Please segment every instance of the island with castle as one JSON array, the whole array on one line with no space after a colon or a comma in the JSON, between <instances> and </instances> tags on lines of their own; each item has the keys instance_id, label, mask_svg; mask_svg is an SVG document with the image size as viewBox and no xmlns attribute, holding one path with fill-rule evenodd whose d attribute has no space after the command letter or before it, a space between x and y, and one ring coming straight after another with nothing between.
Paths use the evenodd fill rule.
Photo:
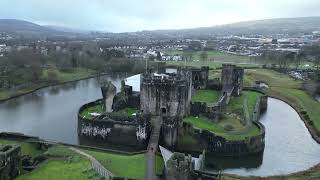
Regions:
<instances>
[{"instance_id":1,"label":"island with castle","mask_svg":"<svg viewBox=\"0 0 320 180\"><path fill-rule=\"evenodd\" d=\"M102 99L83 105L80 109L78 115L78 133L81 145L94 141L105 147L123 151L132 151L147 150L147 168L147 176L154 176L152 163L156 153L161 153L165 164L165 179L181 179L200 176L203 168L211 165L210 156L215 156L229 158L237 158L247 156L252 156L263 153L265 144L265 128L259 121L259 116L267 110L267 96L257 89L243 87L244 68L226 64L222 66L221 77L209 80L209 67L194 68L188 67L164 67L150 68L144 73L140 75L140 92L133 91L132 87L122 82L121 90L117 90L111 82L101 82Z\"/></svg>"}]
</instances>

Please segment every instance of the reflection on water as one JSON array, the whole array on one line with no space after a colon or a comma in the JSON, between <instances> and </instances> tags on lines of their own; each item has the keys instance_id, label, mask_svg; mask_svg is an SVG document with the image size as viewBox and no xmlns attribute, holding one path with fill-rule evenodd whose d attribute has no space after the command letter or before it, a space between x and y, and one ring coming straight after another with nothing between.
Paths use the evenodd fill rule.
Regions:
<instances>
[{"instance_id":1,"label":"reflection on water","mask_svg":"<svg viewBox=\"0 0 320 180\"><path fill-rule=\"evenodd\" d=\"M20 132L29 135L38 136L44 139L73 144L78 144L77 129L77 113L80 106L86 103L94 101L100 98L102 98L99 83L100 80L111 80L118 90L120 90L121 82L121 77L117 77L101 76L103 77L94 78L42 89L30 94L13 99L0 104L0 132ZM139 75L134 77L140 80Z\"/></svg>"},{"instance_id":2,"label":"reflection on water","mask_svg":"<svg viewBox=\"0 0 320 180\"><path fill-rule=\"evenodd\" d=\"M268 110L265 115L260 119L266 128L265 150L264 151L262 164L257 168L246 169L245 166L240 166L243 168L231 169L227 169L223 172L242 175L246 176L251 175L260 176L279 175L283 175L308 169L312 167L320 162L320 145L315 142L312 138L304 124L295 110L287 104L277 99L269 98L268 103Z\"/></svg>"}]
</instances>

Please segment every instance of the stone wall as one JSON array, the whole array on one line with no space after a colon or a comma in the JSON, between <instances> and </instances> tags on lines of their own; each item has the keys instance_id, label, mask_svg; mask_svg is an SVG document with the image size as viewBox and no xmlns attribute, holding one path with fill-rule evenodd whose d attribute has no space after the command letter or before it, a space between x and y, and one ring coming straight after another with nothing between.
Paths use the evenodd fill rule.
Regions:
<instances>
[{"instance_id":1,"label":"stone wall","mask_svg":"<svg viewBox=\"0 0 320 180\"><path fill-rule=\"evenodd\" d=\"M165 116L167 117L162 117L163 121L161 129L160 143L161 142L169 149L174 149L175 146L177 141L178 131L179 123L183 121L182 120L180 117L171 117Z\"/></svg>"},{"instance_id":2,"label":"stone wall","mask_svg":"<svg viewBox=\"0 0 320 180\"><path fill-rule=\"evenodd\" d=\"M194 89L206 89L208 84L208 77L209 71L209 67L205 66L203 67L201 67L201 69L192 68L191 70L192 74L192 84Z\"/></svg>"},{"instance_id":3,"label":"stone wall","mask_svg":"<svg viewBox=\"0 0 320 180\"><path fill-rule=\"evenodd\" d=\"M116 119L122 117L115 117L104 114L94 120L85 119L78 113L78 136L84 137L100 142L104 142L112 144L125 145L132 148L139 149L145 149L147 145L148 140L150 133L150 116L146 115L136 115L138 116L129 120L131 121L121 121L121 119ZM93 102L84 105L80 108L79 112L86 108L91 106L97 102Z\"/></svg>"},{"instance_id":4,"label":"stone wall","mask_svg":"<svg viewBox=\"0 0 320 180\"><path fill-rule=\"evenodd\" d=\"M20 146L16 145L2 145L4 146L0 146L0 179L3 180L11 180L13 179L20 174L21 162L21 150Z\"/></svg>"},{"instance_id":5,"label":"stone wall","mask_svg":"<svg viewBox=\"0 0 320 180\"><path fill-rule=\"evenodd\" d=\"M207 103L199 102L194 102L190 103L190 115L193 116L204 116L216 122L217 121L221 118L221 116L227 105L228 98L225 93L224 95L221 96L218 102L216 102L216 104L212 106L208 106Z\"/></svg>"},{"instance_id":6,"label":"stone wall","mask_svg":"<svg viewBox=\"0 0 320 180\"><path fill-rule=\"evenodd\" d=\"M138 92L133 92L132 87L133 86L124 85L121 92L115 95L112 106L113 110L114 111L118 111L127 107L130 107L135 108L140 107L140 93Z\"/></svg>"},{"instance_id":7,"label":"stone wall","mask_svg":"<svg viewBox=\"0 0 320 180\"><path fill-rule=\"evenodd\" d=\"M205 130L198 129L194 129L191 124L187 123L184 122L184 123L183 127L188 128L190 128L185 131L193 132L193 137L203 146L199 149L205 149L206 151L207 152L216 154L214 155L226 156L230 156L234 157L243 156L249 154L254 154L263 152L265 144L264 141L265 135L265 131L264 127L261 123L257 122L252 123L260 129L260 134L256 136L250 137L243 140L233 140L231 141L224 138L215 134L212 132Z\"/></svg>"},{"instance_id":8,"label":"stone wall","mask_svg":"<svg viewBox=\"0 0 320 180\"><path fill-rule=\"evenodd\" d=\"M225 64L224 64L222 68L221 79L222 86L223 88L223 92L228 93L231 91L232 95L237 96L241 95L243 88L243 83L244 69L236 66L235 65Z\"/></svg>"}]
</instances>

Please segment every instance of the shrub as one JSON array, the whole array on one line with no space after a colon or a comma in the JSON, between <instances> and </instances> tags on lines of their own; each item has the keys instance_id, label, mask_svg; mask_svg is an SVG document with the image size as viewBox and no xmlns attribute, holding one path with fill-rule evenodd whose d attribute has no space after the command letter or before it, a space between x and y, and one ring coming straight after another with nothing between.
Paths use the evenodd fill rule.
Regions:
<instances>
[{"instance_id":1,"label":"shrub","mask_svg":"<svg viewBox=\"0 0 320 180\"><path fill-rule=\"evenodd\" d=\"M302 115L306 115L308 113L304 110L302 110L301 113Z\"/></svg>"}]
</instances>

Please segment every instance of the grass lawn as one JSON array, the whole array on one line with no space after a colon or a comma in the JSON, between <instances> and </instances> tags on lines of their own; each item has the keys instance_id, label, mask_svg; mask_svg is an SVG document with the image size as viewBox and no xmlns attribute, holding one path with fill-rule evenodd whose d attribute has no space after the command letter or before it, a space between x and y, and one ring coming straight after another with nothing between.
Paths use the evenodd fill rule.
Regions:
<instances>
[{"instance_id":1,"label":"grass lawn","mask_svg":"<svg viewBox=\"0 0 320 180\"><path fill-rule=\"evenodd\" d=\"M223 128L223 124L226 124L227 121L229 125L230 124L230 120L229 123L227 120L223 120L219 123L215 123L208 120L204 118L198 117L200 118L192 117L188 117L184 119L184 122L187 122L191 124L195 127L200 129L204 129L226 138L228 140L242 140L246 138L247 137L258 135L260 131L258 127L254 125L253 125L248 128L245 127L240 124L239 120L234 120L238 122L237 123L238 128L236 128L232 131L227 131ZM235 127L233 123L233 127ZM187 138L186 141L188 140Z\"/></svg>"},{"instance_id":2,"label":"grass lawn","mask_svg":"<svg viewBox=\"0 0 320 180\"><path fill-rule=\"evenodd\" d=\"M208 58L209 60L213 58L215 60L213 61L224 62L232 62L247 63L251 62L250 57L244 56L235 55L222 52L213 50L209 51L206 51L208 55ZM182 55L183 53L183 51L176 51L168 50L164 52L170 55ZM201 59L200 56L202 52L203 51L194 51L193 54L193 60L199 60Z\"/></svg>"},{"instance_id":3,"label":"grass lawn","mask_svg":"<svg viewBox=\"0 0 320 180\"><path fill-rule=\"evenodd\" d=\"M144 179L145 171L145 154L129 155L124 155L111 153L92 151L86 150L86 152L94 157L105 167L109 170L116 176L124 177L129 178L133 178L142 180ZM162 157L158 156L156 158L156 170L157 174L162 174L161 171L162 173L164 167L164 163L162 159Z\"/></svg>"},{"instance_id":4,"label":"grass lawn","mask_svg":"<svg viewBox=\"0 0 320 180\"><path fill-rule=\"evenodd\" d=\"M21 146L22 155L28 155L32 157L34 157L41 154L45 152L45 151L42 150L37 148L35 144L30 143L26 142L21 142L10 140L0 140L0 144L17 144Z\"/></svg>"},{"instance_id":5,"label":"grass lawn","mask_svg":"<svg viewBox=\"0 0 320 180\"><path fill-rule=\"evenodd\" d=\"M79 68L75 68L71 70L66 72L60 71L57 69L46 69L43 71L42 78L44 80L48 80L48 72L51 71L55 72L57 74L57 78L58 82L72 81L73 80L85 78L93 74L95 71L87 69Z\"/></svg>"},{"instance_id":6,"label":"grass lawn","mask_svg":"<svg viewBox=\"0 0 320 180\"><path fill-rule=\"evenodd\" d=\"M87 160L83 159L75 162L67 162L64 160L50 160L44 164L42 165L37 169L28 174L22 175L15 179L20 180L44 180L42 179L51 180L87 180L92 179L91 176L94 176L92 172L91 173L87 172L90 166L90 162Z\"/></svg>"},{"instance_id":7,"label":"grass lawn","mask_svg":"<svg viewBox=\"0 0 320 180\"><path fill-rule=\"evenodd\" d=\"M84 151L96 158L99 162L116 176L139 179L143 180L144 179L145 171L145 156L144 154L132 155L133 156L108 153L93 151L88 151Z\"/></svg>"},{"instance_id":8,"label":"grass lawn","mask_svg":"<svg viewBox=\"0 0 320 180\"><path fill-rule=\"evenodd\" d=\"M244 97L247 97L248 107L250 117L253 114L255 106L256 101L258 97L262 95L262 94L257 92L251 91L243 91L243 92L242 96L238 97L232 97L229 103L228 108L228 109L230 112L240 114L240 115L243 114L243 107Z\"/></svg>"},{"instance_id":9,"label":"grass lawn","mask_svg":"<svg viewBox=\"0 0 320 180\"><path fill-rule=\"evenodd\" d=\"M101 103L83 110L83 111L80 112L80 115L85 118L92 119L94 116L91 115L91 113L102 113L104 112L104 108L102 103Z\"/></svg>"},{"instance_id":10,"label":"grass lawn","mask_svg":"<svg viewBox=\"0 0 320 180\"><path fill-rule=\"evenodd\" d=\"M55 180L57 179L62 180L86 180L94 178L99 176L91 169L91 165L89 160L82 156L70 150L66 147L62 146L55 146L50 148L44 153L56 157L62 157L62 159L50 159L42 164L38 168L31 172L27 174L22 175L17 178L19 180L44 180L42 179Z\"/></svg>"},{"instance_id":11,"label":"grass lawn","mask_svg":"<svg viewBox=\"0 0 320 180\"><path fill-rule=\"evenodd\" d=\"M134 116L132 115L135 113L137 113L138 109L136 108L127 108L123 109L117 112L122 113L124 113L128 115L128 117Z\"/></svg>"},{"instance_id":12,"label":"grass lawn","mask_svg":"<svg viewBox=\"0 0 320 180\"><path fill-rule=\"evenodd\" d=\"M219 99L221 95L222 94L218 91L208 90L197 90L192 97L192 102L204 102L208 104L212 104L216 103Z\"/></svg>"},{"instance_id":13,"label":"grass lawn","mask_svg":"<svg viewBox=\"0 0 320 180\"><path fill-rule=\"evenodd\" d=\"M162 175L164 170L164 164L163 157L158 155L156 157L156 175Z\"/></svg>"},{"instance_id":14,"label":"grass lawn","mask_svg":"<svg viewBox=\"0 0 320 180\"><path fill-rule=\"evenodd\" d=\"M246 70L245 77L249 83L257 80L261 80L265 81L269 84L269 88L267 92L270 95L282 98L288 101L293 105L299 109L307 111L308 114L311 120L314 124L316 129L320 132L320 103L312 97L305 92L307 91L302 90L302 81L292 79L288 75L276 72L276 71L264 69L257 70Z\"/></svg>"},{"instance_id":15,"label":"grass lawn","mask_svg":"<svg viewBox=\"0 0 320 180\"><path fill-rule=\"evenodd\" d=\"M215 133L225 133L225 131L222 126L221 127L218 123L214 123L210 121L205 118L199 117L197 117L199 118L190 116L186 118L185 117L183 121L191 124L196 127L200 129L204 129Z\"/></svg>"}]
</instances>

